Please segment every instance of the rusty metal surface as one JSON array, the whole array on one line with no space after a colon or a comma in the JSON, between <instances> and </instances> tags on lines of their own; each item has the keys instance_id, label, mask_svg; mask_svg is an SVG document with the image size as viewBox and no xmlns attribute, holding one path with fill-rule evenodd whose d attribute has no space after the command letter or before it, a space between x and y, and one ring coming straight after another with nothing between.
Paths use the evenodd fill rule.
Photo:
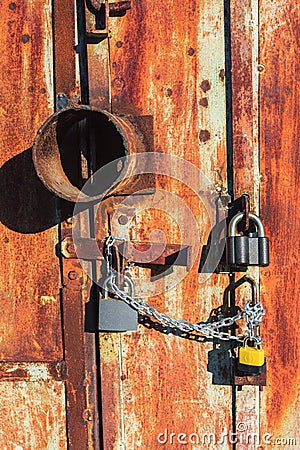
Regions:
<instances>
[{"instance_id":1,"label":"rusty metal surface","mask_svg":"<svg viewBox=\"0 0 300 450\"><path fill-rule=\"evenodd\" d=\"M62 350L59 285L60 281L55 246L57 239L57 218L54 198L43 186L35 173L31 157L31 147L36 131L53 109L53 78L51 1L15 1L1 1L0 32L1 57L0 70L0 140L1 188L0 211L1 269L0 274L1 296L0 333L1 337L0 364L1 378L0 387L1 403L0 448L9 450L20 448L25 450L48 448L66 449L65 400L64 382L59 381L65 376L61 370Z\"/></svg>"},{"instance_id":2,"label":"rusty metal surface","mask_svg":"<svg viewBox=\"0 0 300 450\"><path fill-rule=\"evenodd\" d=\"M44 362L0 362L0 382L7 381L45 381L52 378L57 381L64 381L67 377L67 368L64 360L47 363L48 362Z\"/></svg>"},{"instance_id":3,"label":"rusty metal surface","mask_svg":"<svg viewBox=\"0 0 300 450\"><path fill-rule=\"evenodd\" d=\"M271 264L268 269L263 270L261 282L263 299L267 307L268 317L265 326L264 335L268 357L268 385L264 392L262 417L264 430L276 437L297 438L297 444L286 448L297 448L300 442L299 427L300 413L299 402L300 351L298 329L299 270L299 210L298 206L299 186L299 155L300 127L299 104L298 100L300 87L299 76L299 41L300 37L299 18L299 5L292 1L280 1L275 3L265 0L261 3L260 12L261 34L261 52L260 61L262 70L260 78L261 94L261 130L260 134L261 146L261 209L266 228L271 237Z\"/></svg>"},{"instance_id":4,"label":"rusty metal surface","mask_svg":"<svg viewBox=\"0 0 300 450\"><path fill-rule=\"evenodd\" d=\"M78 262L71 260L67 260L64 264L64 287L62 293L63 298L64 326L64 334L65 358L69 374L66 384L68 404L67 403L68 417L68 444L71 449L79 448L84 449L88 449L88 421L93 419L92 409L87 407L86 391L85 387L86 381L84 346L84 329L82 297L81 289L82 287L82 272ZM84 417L84 411L88 412Z\"/></svg>"},{"instance_id":5,"label":"rusty metal surface","mask_svg":"<svg viewBox=\"0 0 300 450\"><path fill-rule=\"evenodd\" d=\"M257 207L259 180L258 127L258 78L259 74L258 67L258 8L254 1L244 0L242 2L238 1L227 2L231 4L230 26L231 30L232 72L232 93L233 115L233 162L235 194L236 198L245 192L251 195L251 207L255 211Z\"/></svg>"},{"instance_id":6,"label":"rusty metal surface","mask_svg":"<svg viewBox=\"0 0 300 450\"><path fill-rule=\"evenodd\" d=\"M0 103L1 119L0 127L1 135L1 214L1 273L0 277L1 289L1 344L0 359L20 361L55 360L62 358L60 324L59 273L54 247L57 238L54 226L57 220L54 199L40 183L34 172L31 157L31 147L36 130L51 112L53 80L52 75L51 28L50 3L30 2L21 2L15 3L4 1L1 8L1 69Z\"/></svg>"},{"instance_id":7,"label":"rusty metal surface","mask_svg":"<svg viewBox=\"0 0 300 450\"><path fill-rule=\"evenodd\" d=\"M64 359L65 359L68 373L66 384L67 406L68 449L99 449L99 438L97 374L95 335L86 333L85 326L85 303L90 300L91 283L85 278L81 267L77 259L64 259L62 263L63 271L63 286L62 291L63 321ZM62 225L62 234L63 238L69 237L72 230L73 221L69 223L65 221Z\"/></svg>"},{"instance_id":8,"label":"rusty metal surface","mask_svg":"<svg viewBox=\"0 0 300 450\"><path fill-rule=\"evenodd\" d=\"M65 431L64 383L51 380L47 381L38 380L34 382L20 381L13 383L9 381L0 383L0 393L1 397L0 410L1 421L0 428L0 444L2 449L9 450L21 449L25 450L40 449L44 449L67 450Z\"/></svg>"},{"instance_id":9,"label":"rusty metal surface","mask_svg":"<svg viewBox=\"0 0 300 450\"><path fill-rule=\"evenodd\" d=\"M260 162L258 133L259 105L258 61L259 49L259 25L258 6L256 2L246 0L241 2L237 1L226 2L230 7L230 17L227 13L231 35L232 95L232 114L233 134L232 138L233 152L233 184L235 199L245 193L251 195L247 206L248 210L259 213L259 172ZM257 377L252 381L246 377L244 384L248 385L241 390L235 387L235 422L236 430L241 431L238 424L243 423L246 432L260 434L260 412L259 408L260 390L254 386L266 383L264 377ZM258 283L259 279L259 268L248 268L248 272ZM246 450L256 450L255 442L248 442ZM240 386L243 382L239 377L234 378L236 386ZM242 304L247 298L245 291L239 299ZM265 326L265 320L261 326Z\"/></svg>"},{"instance_id":10,"label":"rusty metal surface","mask_svg":"<svg viewBox=\"0 0 300 450\"><path fill-rule=\"evenodd\" d=\"M131 4L130 0L124 0L126 1L108 2L107 3L110 13L118 13L126 11L131 8ZM89 0L87 3L91 5L98 12L105 3L101 1L97 0Z\"/></svg>"},{"instance_id":11,"label":"rusty metal surface","mask_svg":"<svg viewBox=\"0 0 300 450\"><path fill-rule=\"evenodd\" d=\"M223 7L212 2L197 2L180 3L170 0L161 7L156 1L133 1L131 10L123 18L110 18L110 59L112 90L112 109L115 113L144 114L154 115L154 151L180 156L194 163L214 182L217 168L221 171L222 177L226 177L225 140L225 103L223 33ZM205 344L182 338L140 325L138 332L128 333L123 336L102 335L100 343L104 441L104 449L133 448L159 448L158 435L166 430L170 433L196 433L213 432L218 437L224 429L231 430L231 386L211 385L212 376L207 370L208 363L214 371L219 363L207 360L211 344ZM179 318L203 321L222 298L222 287L228 282L225 275L212 276L206 283L198 284L198 260L183 282L170 292L151 300L157 308ZM192 238L188 222L181 229L184 243L175 222L179 215L175 205L155 205L169 211L171 217L161 212L146 211L132 223L132 237L141 242L146 241L154 227L164 229L169 243L181 242L188 245ZM183 197L199 221L203 245L207 239L210 229L205 219L206 213L197 196L177 181L160 177L158 186ZM103 221L99 220L98 239L104 239ZM138 275L149 277L149 269L141 269ZM116 235L122 235L122 223L114 231ZM93 70L97 68L97 59L94 53ZM180 448L176 441L173 448ZM225 444L222 449L231 448Z\"/></svg>"},{"instance_id":12,"label":"rusty metal surface","mask_svg":"<svg viewBox=\"0 0 300 450\"><path fill-rule=\"evenodd\" d=\"M76 89L76 73L75 58L76 54L75 43L75 5L74 0L53 0L53 33L55 37L53 42L54 46L54 55L55 59L54 70L54 75L55 91L56 95L63 92L67 97L72 99L77 94Z\"/></svg>"}]
</instances>

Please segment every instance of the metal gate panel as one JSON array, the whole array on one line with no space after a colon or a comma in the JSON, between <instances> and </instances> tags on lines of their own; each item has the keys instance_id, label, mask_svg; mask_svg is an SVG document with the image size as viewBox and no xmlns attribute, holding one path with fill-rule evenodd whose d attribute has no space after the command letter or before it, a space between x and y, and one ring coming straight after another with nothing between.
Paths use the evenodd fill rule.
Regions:
<instances>
[{"instance_id":1,"label":"metal gate panel","mask_svg":"<svg viewBox=\"0 0 300 450\"><path fill-rule=\"evenodd\" d=\"M44 360L62 359L59 286L59 269L55 252L55 245L57 240L55 198L44 187L36 176L31 157L31 147L37 129L52 111L53 101L51 6L49 2L21 2L17 4L6 1L2 3L1 26L1 84L0 91L1 113L1 214L2 258L1 283L2 335L1 348L1 360Z\"/></svg>"},{"instance_id":2,"label":"metal gate panel","mask_svg":"<svg viewBox=\"0 0 300 450\"><path fill-rule=\"evenodd\" d=\"M55 198L44 187L36 176L31 157L31 146L38 127L53 112L53 79L51 2L38 0L13 2L4 0L1 5L0 30L1 59L0 72L1 83L0 87L1 197L0 201L1 271L0 277L1 291L1 311L0 386L1 404L0 447L7 450L24 449L66 449L64 385L62 381L62 349L59 287L60 283L59 267L55 253L55 245L57 241L57 220Z\"/></svg>"},{"instance_id":3,"label":"metal gate panel","mask_svg":"<svg viewBox=\"0 0 300 450\"><path fill-rule=\"evenodd\" d=\"M259 10L257 2L248 0L241 1L231 1L225 2L226 28L228 42L227 55L230 62L227 73L227 81L231 84L231 91L228 96L232 115L228 114L227 124L228 134L232 133L232 156L233 190L235 199L246 193L250 195L251 202L250 209L259 214L259 173L260 167L259 140ZM242 390L235 388L233 402L235 406L235 426L232 445L250 450L255 450L259 441L260 427L260 390L258 386L243 386ZM251 266L247 272L259 282L259 269ZM247 300L249 293L246 289L240 293L239 303L243 305ZM228 80L231 70L231 80Z\"/></svg>"},{"instance_id":4,"label":"metal gate panel","mask_svg":"<svg viewBox=\"0 0 300 450\"><path fill-rule=\"evenodd\" d=\"M297 448L300 442L299 427L299 360L298 313L299 285L299 216L298 203L299 181L299 144L300 138L299 127L300 123L299 108L299 40L300 36L299 23L300 16L299 5L292 1L276 2L276 6L268 0L263 0L260 7L261 57L262 70L260 83L261 87L260 103L261 107L261 211L269 233L272 237L272 265L262 272L262 295L267 308L267 318L264 329L264 336L269 357L268 385L263 395L262 411L261 415L263 431L272 435L273 442L278 438L282 444L286 438L286 448Z\"/></svg>"},{"instance_id":5,"label":"metal gate panel","mask_svg":"<svg viewBox=\"0 0 300 450\"><path fill-rule=\"evenodd\" d=\"M220 182L218 169L226 184L225 80L223 5L212 2L190 2L182 4L170 0L162 5L149 1L133 1L131 10L123 18L110 18L110 58L113 112L140 115L153 115L154 131L154 151L182 157L193 163L214 183ZM194 448L202 448L200 439L206 439L208 448L230 448L229 444L214 446L208 443L208 434L213 433L216 439L221 438L222 431L232 430L231 397L231 386L212 385L212 374L207 371L208 353L212 346L140 326L138 332L122 336L102 335L100 343L101 370L103 405L104 449L165 447L158 440L173 440L173 448L179 448L178 437L180 433L197 440L193 433L199 435L199 445ZM227 284L227 276L214 275L202 285L197 284L199 259L198 254L194 267L181 284L171 291L151 300L158 309L176 317L189 319L196 322L207 318L211 310L222 302L223 286ZM175 203L158 205L171 214L172 218L163 213L149 210L136 219L137 232L132 231L137 240L146 241L154 227L163 229L169 242L181 242L182 237L175 222L180 214ZM180 182L158 176L158 188L181 195L198 220L202 244L206 243L210 229L206 212L198 196ZM187 243L192 240L188 223L180 229ZM122 233L121 226L115 229L115 234ZM140 276L149 276L144 271ZM168 280L161 282L167 286Z\"/></svg>"},{"instance_id":6,"label":"metal gate panel","mask_svg":"<svg viewBox=\"0 0 300 450\"><path fill-rule=\"evenodd\" d=\"M265 440L233 443L227 437L221 443L222 433L260 434L275 445L296 448L300 438L297 426L299 419L299 348L297 334L298 256L299 252L297 195L298 171L299 112L297 94L299 87L299 8L292 2L264 0L258 3L251 0L215 2L208 0L180 3L170 0L161 5L153 0L133 0L125 16L109 17L108 39L87 44L88 74L90 102L93 106L110 109L113 113L153 117L154 152L181 157L195 164L220 192L227 195L226 184L238 196L245 192L251 194L253 210L261 214L268 235L272 236L271 266L261 270L261 298L268 309L263 328L268 365L267 386L262 393L258 387L245 385L241 391L225 381L229 363L221 365L220 346L157 329L145 320L136 333L100 335L103 444L104 449L174 448L258 450L270 446ZM0 125L1 159L0 231L2 266L0 275L1 297L0 395L1 405L0 447L4 449L61 449L78 445L96 449L98 440L95 340L92 334L81 335L77 323L83 328L83 303L89 300L90 283L78 288L77 297L70 293L61 304L59 262L56 253L58 216L56 199L44 187L36 176L31 159L31 147L36 131L54 110L54 93L63 92L78 100L75 66L74 30L64 25L75 20L73 2L3 1L1 5ZM227 275L214 274L199 285L199 253L191 270L179 285L150 301L162 312L195 322L207 319L212 309L222 304L224 288L230 283ZM132 222L131 237L145 243L154 227L162 229L171 243L191 243L194 237L187 219L179 227L181 211L176 200L161 200L157 205L162 211L149 207ZM156 187L178 195L193 213L199 226L202 246L207 241L211 227L202 198L205 192L195 193L181 182L159 175ZM101 240L108 234L103 214L98 214L96 230ZM69 439L67 444L64 380L68 377ZM69 317L64 323L68 349L62 349L61 306ZM63 266L66 273L69 266L81 270L77 263L68 259ZM149 277L149 269L137 268L134 275ZM249 294L246 289L239 294L238 301L241 305ZM77 16L83 12L85 2L77 0ZM124 226L120 222L113 231L122 236ZM250 269L250 274L259 280L259 269ZM81 346L78 351L74 345L73 330ZM70 402L74 382L78 382L76 394ZM166 277L161 279L161 287L169 288ZM72 226L70 221L62 226L63 233ZM115 202L108 200L107 207L113 210ZM81 93L88 99L87 84ZM76 358L79 354L83 357L78 367Z\"/></svg>"}]
</instances>

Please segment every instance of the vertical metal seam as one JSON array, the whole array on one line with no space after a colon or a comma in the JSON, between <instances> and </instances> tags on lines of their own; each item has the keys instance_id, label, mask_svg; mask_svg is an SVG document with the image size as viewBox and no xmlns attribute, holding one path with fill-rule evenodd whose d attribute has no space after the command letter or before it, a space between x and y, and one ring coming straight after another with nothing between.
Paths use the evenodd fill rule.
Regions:
<instances>
[{"instance_id":1,"label":"vertical metal seam","mask_svg":"<svg viewBox=\"0 0 300 450\"><path fill-rule=\"evenodd\" d=\"M55 112L57 107L56 104L57 85L55 73L56 71L56 60L55 39L55 0L51 0L52 24L52 44L53 64L53 89L54 103L53 112ZM58 214L59 202L56 201L57 210L57 216Z\"/></svg>"},{"instance_id":2,"label":"vertical metal seam","mask_svg":"<svg viewBox=\"0 0 300 450\"><path fill-rule=\"evenodd\" d=\"M78 37L77 51L79 55L79 64L80 80L81 100L82 105L89 105L89 92L88 69L88 60L86 44L86 36L85 13L85 9L84 0L75 0L76 2L77 23Z\"/></svg>"},{"instance_id":3,"label":"vertical metal seam","mask_svg":"<svg viewBox=\"0 0 300 450\"><path fill-rule=\"evenodd\" d=\"M124 390L122 372L123 374L123 363L122 356L123 352L122 343L122 336L120 332L119 335L119 359L120 379L120 396L121 402L120 400L121 412L121 435L123 450L126 450L126 440L125 421L125 416L124 395Z\"/></svg>"},{"instance_id":4,"label":"vertical metal seam","mask_svg":"<svg viewBox=\"0 0 300 450\"><path fill-rule=\"evenodd\" d=\"M260 216L261 210L260 206L261 204L261 143L261 113L260 109L261 103L261 93L260 72L258 72L258 83L257 104L258 110L257 115L257 124L258 128L257 131L257 135L258 143L257 141L258 161L258 171L259 175L258 192L258 213ZM258 8L257 15L257 41L258 49L257 47L258 65L260 64L261 51L260 48L261 43L260 40L260 5L260 0L257 0L257 7ZM262 398L262 394L261 390L258 390L257 398L258 406L258 429L259 443L260 445L261 429L261 414ZM258 279L258 298L260 301L260 290L261 274L259 270Z\"/></svg>"},{"instance_id":5,"label":"vertical metal seam","mask_svg":"<svg viewBox=\"0 0 300 450\"><path fill-rule=\"evenodd\" d=\"M234 198L234 184L233 161L233 110L232 99L233 95L232 88L232 61L231 38L231 9L230 0L224 0L224 28L225 60L225 86L226 108L226 140L227 162L227 190L233 201Z\"/></svg>"},{"instance_id":6,"label":"vertical metal seam","mask_svg":"<svg viewBox=\"0 0 300 450\"><path fill-rule=\"evenodd\" d=\"M106 22L107 32L107 47L108 59L107 63L108 67L108 97L109 109L110 113L113 113L112 92L112 81L111 60L111 46L110 39L109 18L109 5L108 0L105 0L106 14L106 18L107 24Z\"/></svg>"},{"instance_id":7,"label":"vertical metal seam","mask_svg":"<svg viewBox=\"0 0 300 450\"><path fill-rule=\"evenodd\" d=\"M57 106L57 102L56 98L57 94L57 82L55 74L56 74L56 62L55 35L56 35L55 28L55 0L51 0L52 26L52 43L53 85L53 97L54 101L53 106L53 113L55 113ZM65 344L64 321L63 298L63 263L62 258L58 257L59 271L60 278L59 297L60 323L61 332L62 348L62 355L64 362L66 359ZM57 226L57 237L59 245L62 239L61 226L61 199L55 196L55 206ZM70 448L67 406L68 402L68 394L67 389L66 382L64 382L64 397L65 419L65 425L66 445L68 450Z\"/></svg>"}]
</instances>

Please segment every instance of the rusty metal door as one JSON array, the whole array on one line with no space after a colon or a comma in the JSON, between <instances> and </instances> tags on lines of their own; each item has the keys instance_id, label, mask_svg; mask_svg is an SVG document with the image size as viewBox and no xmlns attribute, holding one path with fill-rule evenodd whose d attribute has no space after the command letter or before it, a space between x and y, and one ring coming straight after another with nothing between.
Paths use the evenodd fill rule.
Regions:
<instances>
[{"instance_id":1,"label":"rusty metal door","mask_svg":"<svg viewBox=\"0 0 300 450\"><path fill-rule=\"evenodd\" d=\"M2 0L1 5L1 74L0 93L1 135L1 280L0 447L6 450L102 449L237 449L298 448L300 439L297 425L299 421L299 341L297 335L297 320L299 232L297 200L299 173L299 108L297 103L299 60L299 9L295 2L190 0L186 2L142 0L123 2L21 0L16 2ZM69 257L62 256L60 243L71 240L75 220L72 203L58 198L44 187L37 175L32 162L32 145L38 129L58 107L60 93L71 105L86 104L120 115L151 118L151 127L146 130L154 152L180 158L194 165L209 182L214 195L238 198L246 192L251 196L251 209L262 217L267 235L271 236L271 264L267 269L249 269L249 274L260 281L260 296L266 310L262 331L268 364L266 387L247 385L238 387L231 378L226 346L155 326L151 321L142 320L136 333L92 333L86 331L86 305L98 296L87 274L89 264L99 272L99 263L88 263L82 267L71 248ZM180 268L181 281L169 289L170 271L162 277L141 266L132 269L136 278L152 283L150 276L156 276L163 293L149 299L153 306L175 318L197 322L206 321L212 310L219 307L231 277L225 273L212 273L203 278L199 272L202 246L206 244L211 230L205 190L191 190L197 180L188 170L182 180L156 172L156 188L177 196L158 198L155 206L143 198L136 203L136 217L131 216L133 208L129 208L115 221L114 234L122 236L129 221L131 239L145 243L154 229L163 230L167 244L193 246L195 238L190 218L194 218L199 234L193 267ZM96 215L95 230L90 230L91 215L81 217L82 236L93 234L102 241L108 233L107 217L121 201L111 196ZM236 301L241 306L249 296L247 288L239 292ZM87 170L81 159L82 171Z\"/></svg>"}]
</instances>

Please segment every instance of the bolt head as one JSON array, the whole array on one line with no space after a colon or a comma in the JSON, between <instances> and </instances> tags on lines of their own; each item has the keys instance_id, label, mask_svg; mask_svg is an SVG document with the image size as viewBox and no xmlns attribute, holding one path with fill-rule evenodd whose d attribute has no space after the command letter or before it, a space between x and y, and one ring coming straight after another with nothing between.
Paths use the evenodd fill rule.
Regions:
<instances>
[{"instance_id":1,"label":"bolt head","mask_svg":"<svg viewBox=\"0 0 300 450\"><path fill-rule=\"evenodd\" d=\"M128 223L128 217L125 215L121 215L118 217L118 221L120 225L124 225Z\"/></svg>"},{"instance_id":2,"label":"bolt head","mask_svg":"<svg viewBox=\"0 0 300 450\"><path fill-rule=\"evenodd\" d=\"M75 271L73 270L68 273L68 277L70 280L74 280L78 278L78 273Z\"/></svg>"}]
</instances>

